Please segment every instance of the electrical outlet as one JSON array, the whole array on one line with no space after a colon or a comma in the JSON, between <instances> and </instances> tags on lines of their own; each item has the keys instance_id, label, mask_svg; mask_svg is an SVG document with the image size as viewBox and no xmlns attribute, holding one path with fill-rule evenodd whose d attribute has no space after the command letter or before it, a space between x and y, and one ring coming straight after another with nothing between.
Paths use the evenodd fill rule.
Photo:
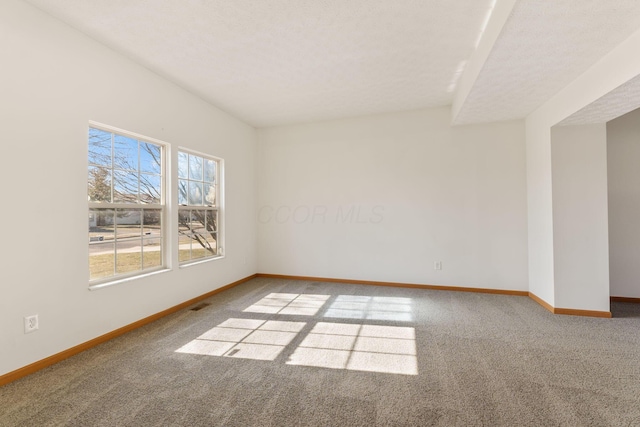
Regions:
<instances>
[{"instance_id":1,"label":"electrical outlet","mask_svg":"<svg viewBox=\"0 0 640 427\"><path fill-rule=\"evenodd\" d=\"M39 321L37 313L36 315L28 316L24 317L24 333L30 333L35 331L39 329Z\"/></svg>"},{"instance_id":2,"label":"electrical outlet","mask_svg":"<svg viewBox=\"0 0 640 427\"><path fill-rule=\"evenodd\" d=\"M434 262L434 270L442 270L442 263L441 261L438 261Z\"/></svg>"}]
</instances>

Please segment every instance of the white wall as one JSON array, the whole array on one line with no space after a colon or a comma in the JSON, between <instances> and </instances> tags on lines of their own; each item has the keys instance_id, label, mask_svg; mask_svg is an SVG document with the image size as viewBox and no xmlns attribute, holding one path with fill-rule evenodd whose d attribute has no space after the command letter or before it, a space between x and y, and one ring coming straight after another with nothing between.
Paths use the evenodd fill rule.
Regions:
<instances>
[{"instance_id":1,"label":"white wall","mask_svg":"<svg viewBox=\"0 0 640 427\"><path fill-rule=\"evenodd\" d=\"M611 296L640 298L640 239L640 110L636 110L607 123L607 132L609 211L610 278Z\"/></svg>"},{"instance_id":2,"label":"white wall","mask_svg":"<svg viewBox=\"0 0 640 427\"><path fill-rule=\"evenodd\" d=\"M255 130L138 65L24 3L12 0L3 0L0 4L0 50L2 57L0 88L0 113L3 147L0 186L4 209L0 210L4 247L0 277L0 375L16 369L254 273L257 267L255 206L257 185L255 177L256 135ZM169 142L175 161L178 145L223 157L226 161L226 258L182 269L177 268L177 254L173 258L173 271L95 291L88 291L87 170L87 129L89 119ZM23 315L40 314L40 331L23 335ZM170 239L174 246L178 238L175 232ZM175 209L170 215L177 220Z\"/></svg>"},{"instance_id":3,"label":"white wall","mask_svg":"<svg viewBox=\"0 0 640 427\"><path fill-rule=\"evenodd\" d=\"M265 273L425 284L527 290L527 249L524 132L523 122L517 122L450 128L450 108L434 109L264 129L259 131L259 271ZM443 261L442 271L434 271L434 261Z\"/></svg>"},{"instance_id":4,"label":"white wall","mask_svg":"<svg viewBox=\"0 0 640 427\"><path fill-rule=\"evenodd\" d=\"M607 136L605 123L580 126L565 126L552 128L551 135L553 190L553 222L555 303L555 307L603 311L609 311L609 259L607 191Z\"/></svg>"}]
</instances>

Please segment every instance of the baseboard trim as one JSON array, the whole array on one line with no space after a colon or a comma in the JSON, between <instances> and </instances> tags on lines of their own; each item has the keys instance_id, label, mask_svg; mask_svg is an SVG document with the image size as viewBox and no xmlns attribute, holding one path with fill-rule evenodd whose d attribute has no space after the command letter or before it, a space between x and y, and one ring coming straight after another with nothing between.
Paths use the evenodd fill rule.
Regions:
<instances>
[{"instance_id":1,"label":"baseboard trim","mask_svg":"<svg viewBox=\"0 0 640 427\"><path fill-rule=\"evenodd\" d=\"M507 290L484 288L477 288L463 287L447 286L424 284L416 284L392 282L370 281L365 280L343 279L305 276L298 276L274 274L258 273L257 277L277 279L313 281L335 283L355 284L379 286L410 288L436 290L481 293L520 296L526 296L530 295L527 291Z\"/></svg>"},{"instance_id":2,"label":"baseboard trim","mask_svg":"<svg viewBox=\"0 0 640 427\"><path fill-rule=\"evenodd\" d=\"M549 304L533 293L532 292L528 292L528 296L532 299L537 303L552 313L555 314L554 309L555 311L554 307Z\"/></svg>"},{"instance_id":3,"label":"baseboard trim","mask_svg":"<svg viewBox=\"0 0 640 427\"><path fill-rule=\"evenodd\" d=\"M609 311L584 310L577 309L563 308L554 308L554 314L580 316L602 318L612 318L612 313Z\"/></svg>"},{"instance_id":4,"label":"baseboard trim","mask_svg":"<svg viewBox=\"0 0 640 427\"><path fill-rule=\"evenodd\" d=\"M153 322L161 318L174 313L219 293L239 285L257 277L258 275L254 274L184 302L115 330L48 357L8 373L0 376L0 387L9 383L36 372L89 349L122 335Z\"/></svg>"},{"instance_id":5,"label":"baseboard trim","mask_svg":"<svg viewBox=\"0 0 640 427\"><path fill-rule=\"evenodd\" d=\"M569 315L590 317L605 318L611 318L612 316L610 311L582 310L578 309L558 308L552 306L542 299L529 291L529 297L549 311L554 314L565 315Z\"/></svg>"},{"instance_id":6,"label":"baseboard trim","mask_svg":"<svg viewBox=\"0 0 640 427\"><path fill-rule=\"evenodd\" d=\"M611 302L618 302L631 303L640 304L640 298L625 297L621 297L613 296L611 297L610 298Z\"/></svg>"}]
</instances>

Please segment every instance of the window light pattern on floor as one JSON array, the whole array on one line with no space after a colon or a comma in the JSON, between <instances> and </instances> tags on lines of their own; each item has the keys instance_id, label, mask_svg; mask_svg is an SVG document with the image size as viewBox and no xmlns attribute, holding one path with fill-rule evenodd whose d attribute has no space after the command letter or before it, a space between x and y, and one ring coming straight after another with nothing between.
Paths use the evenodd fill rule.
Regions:
<instances>
[{"instance_id":1,"label":"window light pattern on floor","mask_svg":"<svg viewBox=\"0 0 640 427\"><path fill-rule=\"evenodd\" d=\"M311 316L315 315L330 297L330 295L300 294L279 293L271 293L260 300L256 303L244 310L244 312L271 314L300 315Z\"/></svg>"},{"instance_id":2,"label":"window light pattern on floor","mask_svg":"<svg viewBox=\"0 0 640 427\"><path fill-rule=\"evenodd\" d=\"M176 352L184 353L262 360L274 360L305 326L305 322L271 321L231 318L201 335L196 339L179 348Z\"/></svg>"},{"instance_id":3,"label":"window light pattern on floor","mask_svg":"<svg viewBox=\"0 0 640 427\"><path fill-rule=\"evenodd\" d=\"M415 329L411 327L401 327L318 322L290 357L286 364L351 370L411 375L418 375L415 336Z\"/></svg>"},{"instance_id":4,"label":"window light pattern on floor","mask_svg":"<svg viewBox=\"0 0 640 427\"><path fill-rule=\"evenodd\" d=\"M411 298L391 297L356 296L346 295L338 295L335 300L329 307L323 317L329 318L358 319L400 321L413 321L412 304Z\"/></svg>"}]
</instances>

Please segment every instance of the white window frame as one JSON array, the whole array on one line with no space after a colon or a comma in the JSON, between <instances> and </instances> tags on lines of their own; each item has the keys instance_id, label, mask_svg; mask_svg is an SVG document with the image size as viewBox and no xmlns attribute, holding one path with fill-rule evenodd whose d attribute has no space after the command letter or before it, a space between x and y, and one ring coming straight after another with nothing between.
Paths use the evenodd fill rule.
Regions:
<instances>
[{"instance_id":1,"label":"white window frame","mask_svg":"<svg viewBox=\"0 0 640 427\"><path fill-rule=\"evenodd\" d=\"M179 177L179 171L177 171L177 198L176 202L178 213L178 222L171 225L175 227L178 234L178 262L180 268L224 258L225 257L224 246L224 228L225 223L224 212L224 159L205 153L194 150L184 147L178 147L178 157L176 169L179 169L180 157L180 152L189 155L199 157L205 160L211 160L216 163L215 180L215 203L213 206L197 205L188 205L189 194L187 190L187 204L180 204L180 181L185 181L184 177ZM217 213L216 248L217 253L204 257L196 258L180 261L180 216L181 212L194 210L213 211ZM187 181L204 182L204 176L202 181L187 179ZM193 244L193 240L189 243Z\"/></svg>"},{"instance_id":2,"label":"white window frame","mask_svg":"<svg viewBox=\"0 0 640 427\"><path fill-rule=\"evenodd\" d=\"M115 270L117 266L117 238L114 230L114 275L94 279L90 278L91 271L89 269L89 289L93 290L112 285L164 271L168 271L170 267L170 249L167 201L168 188L167 157L170 152L170 144L160 140L115 127L92 121L89 121L87 132L87 139L90 129L96 129L113 134L112 138L116 135L135 139L141 142L150 143L161 147L160 184L161 188L160 203L133 202L126 203L118 202L93 202L88 200L88 211L90 215L93 209L123 209L160 210L161 224L160 231L161 249L161 265L118 274ZM113 176L111 176L111 190L113 193ZM87 167L92 166L87 158ZM112 141L112 158L114 148ZM88 244L92 244L91 237ZM111 171L114 169L112 164Z\"/></svg>"}]
</instances>

